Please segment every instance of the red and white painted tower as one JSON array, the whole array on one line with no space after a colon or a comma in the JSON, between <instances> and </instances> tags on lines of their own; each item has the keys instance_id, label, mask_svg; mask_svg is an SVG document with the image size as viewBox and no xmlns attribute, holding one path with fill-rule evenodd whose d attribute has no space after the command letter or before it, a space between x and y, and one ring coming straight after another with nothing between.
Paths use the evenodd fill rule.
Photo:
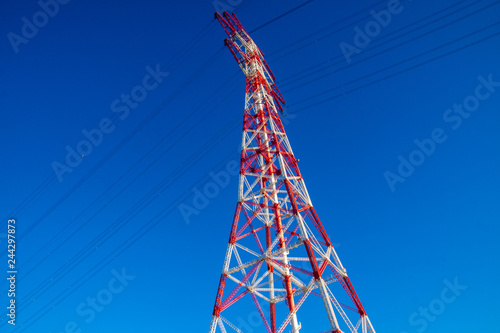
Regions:
<instances>
[{"instance_id":1,"label":"red and white painted tower","mask_svg":"<svg viewBox=\"0 0 500 333\"><path fill-rule=\"evenodd\" d=\"M321 330L325 332L375 332L373 327L321 222L312 204L279 115L284 100L274 83L275 79L261 52L234 14L214 14L230 38L224 40L246 77L246 89L238 198L222 272L218 288L209 332L252 332L265 331L269 333L297 332L301 330L300 313L307 314L309 319L313 313L315 323L324 323ZM257 324L246 319L250 313L259 314L261 321ZM304 327L305 332L311 332L310 328ZM327 315L319 313L324 308ZM316 307L307 309L309 304Z\"/></svg>"}]
</instances>

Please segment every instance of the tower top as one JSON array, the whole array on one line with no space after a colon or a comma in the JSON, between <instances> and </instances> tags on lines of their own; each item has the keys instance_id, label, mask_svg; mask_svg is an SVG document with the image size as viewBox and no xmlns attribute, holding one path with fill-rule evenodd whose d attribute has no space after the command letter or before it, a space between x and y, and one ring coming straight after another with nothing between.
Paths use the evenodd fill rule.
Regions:
<instances>
[{"instance_id":1,"label":"tower top","mask_svg":"<svg viewBox=\"0 0 500 333\"><path fill-rule=\"evenodd\" d=\"M225 44L229 49L248 80L262 80L272 97L277 110L282 114L285 101L281 93L275 83L275 77L267 63L262 52L255 43L243 27L234 13L230 14L227 12L220 13L216 12L215 17L224 29L228 36L225 40Z\"/></svg>"}]
</instances>

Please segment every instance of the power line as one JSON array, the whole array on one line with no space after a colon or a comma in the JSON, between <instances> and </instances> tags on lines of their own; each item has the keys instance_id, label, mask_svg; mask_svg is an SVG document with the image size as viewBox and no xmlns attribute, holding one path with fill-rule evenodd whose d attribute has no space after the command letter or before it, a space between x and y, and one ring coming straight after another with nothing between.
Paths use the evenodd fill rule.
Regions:
<instances>
[{"instance_id":1,"label":"power line","mask_svg":"<svg viewBox=\"0 0 500 333\"><path fill-rule=\"evenodd\" d=\"M122 245L127 245L120 253L120 254L139 239L154 226L158 224L163 218L172 212L175 208L173 203L159 213L144 226L141 226L142 233L134 233L134 235L141 234L133 242L129 242L130 238L124 242L119 247L112 251L113 253L119 250ZM95 246L99 246L105 242L109 237L103 237L107 234L105 229L97 238L98 242L93 242L87 246L87 248L82 250L68 262L71 262L72 266L76 267L79 263L92 254L89 250L93 247L95 252ZM193 155L206 154L218 144L224 140L231 132L226 129L234 126L236 122L232 120L212 139L216 142L213 146L210 142L205 143L207 147L203 146ZM157 187L152 190L139 201L141 202L145 202L147 205L153 201L158 191L162 191L165 189L161 187ZM68 274L71 269L65 269L53 275L46 280L54 283L60 280ZM39 297L52 287L46 283L39 285L35 291L40 291L36 297ZM138 213L135 208L123 215L124 216L134 216ZM112 227L115 231L123 227L127 222L124 224L120 225L113 223ZM153 221L162 214L169 208L171 208L167 215L162 216L162 218L155 222ZM26 298L30 298L35 297L33 290ZM174 175L166 178L162 182L174 178ZM89 275L91 270L83 275L78 281L87 275ZM183 171L187 166L181 166L178 170ZM107 255L101 262L107 258L112 257L112 255ZM177 199L181 198L185 194L181 194ZM194 187L199 181L193 183ZM42 310L38 310L35 314L39 313ZM145 229L148 225L150 228ZM34 316L32 316L26 320L28 320ZM232 156L233 152L230 153ZM204 175L201 179L205 177Z\"/></svg>"},{"instance_id":2,"label":"power line","mask_svg":"<svg viewBox=\"0 0 500 333\"><path fill-rule=\"evenodd\" d=\"M45 193L50 187L56 183L56 179L55 175L51 173L12 211L9 218L13 216L17 216L20 214L39 197ZM185 61L185 54L188 54L195 47L198 40L207 34L211 25L214 26L214 22L211 21L201 29L186 45L182 47L180 51L169 60L163 67L169 70L178 65L178 63ZM40 222L48 216L57 206L52 205L52 209L47 210L37 222ZM93 169L93 173L96 171L108 160L102 159L97 168ZM114 112L109 118L113 121L119 117ZM66 193L68 196L75 191L77 187L73 187L74 190L70 193L71 190ZM92 175L88 173L82 178L87 178ZM67 199L63 197L59 199L62 200L58 205ZM224 48L222 46L219 52ZM131 137L135 135L134 133Z\"/></svg>"},{"instance_id":3,"label":"power line","mask_svg":"<svg viewBox=\"0 0 500 333\"><path fill-rule=\"evenodd\" d=\"M356 63L349 65L344 66L322 75L315 78L306 82L301 85L293 87L287 90L289 92L295 90L304 86L305 85L316 82L319 79L321 79L333 74L352 67L352 66L357 65L371 59L402 46L414 41L420 38L425 37L435 32L450 26L451 25L466 19L470 18L471 16L490 8L493 6L498 5L500 2L496 2L488 5L473 12L465 15L459 18L435 28L428 31L415 37L402 42L396 45L381 51L370 56L362 59ZM298 81L304 78L312 75L316 73L315 72L296 79ZM330 65L333 66L339 64L344 63L344 61L340 61ZM388 41L392 41L405 35L400 35L394 38ZM353 58L357 56L354 54Z\"/></svg>"},{"instance_id":4,"label":"power line","mask_svg":"<svg viewBox=\"0 0 500 333\"><path fill-rule=\"evenodd\" d=\"M435 12L432 14L416 21L386 35L379 37L375 43L375 45L372 44L370 48L366 51L370 51L374 49L387 44L392 41L406 36L410 33L426 27L431 24L443 19L471 6L484 0L478 0L454 11L438 19L423 25L408 32L402 33L388 40L385 39L405 30L432 17L448 10L449 9L454 7L465 1L465 0ZM327 60L283 78L277 82L281 87L285 86L282 83L287 81L300 79L309 76L309 74L297 78L297 76L305 72L307 72L316 68L321 67L321 68L311 74L320 72L323 70L345 61L345 60L334 63L330 63L334 60L341 59L345 59L344 55L340 54ZM357 55L353 55L354 58ZM327 64L322 67L323 64Z\"/></svg>"},{"instance_id":5,"label":"power line","mask_svg":"<svg viewBox=\"0 0 500 333\"><path fill-rule=\"evenodd\" d=\"M139 211L146 207L140 208L142 202L146 202L149 194L153 199L151 202L156 199L155 194L158 190L156 187L165 185L167 180L173 180L172 183L178 180L183 173L189 170L189 168L193 166L195 162L205 154L208 148L212 149L214 147L209 145L213 142L217 142L217 138L221 136L222 133L225 133L227 126L210 140L206 141L204 146L203 146L195 152L179 167L175 171L171 173L145 196L140 200L121 217L116 220L110 227L108 226L105 231L102 232L101 235L106 234L109 238L118 230L114 227L120 221L127 217L130 223L130 216L134 216ZM105 207L119 195L130 185L127 185L123 188L97 212L83 224L87 224L91 220ZM134 179L131 183L135 181L143 174L169 150L167 150L138 175ZM89 243L85 249L79 251L79 253L83 253L92 248L99 240L99 236ZM24 274L23 278L30 273L44 261L49 257L45 257L39 262L35 266ZM183 136L171 143L170 148L178 143L182 138ZM57 270L50 278L60 275L61 271ZM220 101L207 115L214 111L222 101ZM107 232L108 228L116 229L112 232ZM31 298L33 291L25 298ZM233 90L227 95L229 96L236 90ZM204 119L200 119L197 123L201 123ZM77 231L83 227L81 224ZM63 243L70 239L66 238ZM72 263L75 259L75 256L71 261ZM236 125L236 120L232 125ZM75 235L75 231L71 236ZM197 125L196 123L193 128Z\"/></svg>"},{"instance_id":6,"label":"power line","mask_svg":"<svg viewBox=\"0 0 500 333\"><path fill-rule=\"evenodd\" d=\"M500 31L481 39L435 57L418 64L409 67L371 82L341 93L299 109L291 114L298 113L310 108L316 106L361 89L383 81L427 64L458 52L500 35ZM370 74L338 86L311 97L302 100L294 104L299 104L311 99L318 97L318 96L332 91L370 76L405 62L412 60L418 56L414 56L401 62ZM480 30L482 31L500 23L499 21L490 26ZM464 36L453 41L454 42L459 41L464 38L467 38ZM418 55L419 56L434 50L434 49ZM478 33L477 31L472 34ZM441 46L437 48L444 47Z\"/></svg>"},{"instance_id":7,"label":"power line","mask_svg":"<svg viewBox=\"0 0 500 333\"><path fill-rule=\"evenodd\" d=\"M122 148L129 142L151 121L175 98L195 80L202 72L206 71L211 64L213 64L214 60L222 50L222 47L218 52L201 65L199 69L194 73L166 99L152 112L144 119L124 138L116 145L113 148L109 154L104 157L74 185L62 196L34 222L26 228L27 229L20 238L21 240L29 234L47 217L72 194L87 180Z\"/></svg>"},{"instance_id":8,"label":"power line","mask_svg":"<svg viewBox=\"0 0 500 333\"><path fill-rule=\"evenodd\" d=\"M299 43L312 37L315 38L315 42L308 45L314 44L317 40L317 35L321 33L330 28L334 27L355 17L361 14L363 14L369 11L375 7L381 4L385 4L386 6L387 0L382 0L366 7L346 17L336 21L335 22L324 27L311 33L306 36L299 39L291 43L281 47L279 50L269 53L271 57L284 51L285 50L295 46ZM366 19L371 17L371 14L363 17L357 21L350 23L334 32L337 32L351 26L352 25L360 22ZM401 2L408 1L406 0L402 0ZM282 57L276 58L281 59ZM289 53L285 54L288 55Z\"/></svg>"},{"instance_id":9,"label":"power line","mask_svg":"<svg viewBox=\"0 0 500 333\"><path fill-rule=\"evenodd\" d=\"M259 30L272 23L284 17L297 10L314 1L315 0L309 0L295 7L280 15L261 25L255 28L248 33L252 33Z\"/></svg>"},{"instance_id":10,"label":"power line","mask_svg":"<svg viewBox=\"0 0 500 333\"><path fill-rule=\"evenodd\" d=\"M174 145L189 134L211 114L218 108L212 108L195 122L191 127L181 133L173 143L158 156L137 175L129 182L90 218L83 223L79 224L77 230L73 231L70 236L66 237L61 236L72 226L75 225L78 219L104 198L105 194L109 192L117 185L123 182L127 174L138 169L141 163L146 160L148 156L158 149L174 134L174 131L170 132L159 142L140 158L130 167L102 193L97 197L69 223L61 230L56 234L45 244L35 254L25 261L25 265L28 265L35 257L39 256L51 245L56 244L57 240L63 240L55 247L54 247L48 255L44 256L42 260L36 264L33 268L26 270L23 277L25 277L47 259L53 253L72 238L76 233L89 223L92 219L112 202L141 176L155 164L169 151L174 147ZM208 103L208 101L214 97L212 94L209 98L194 109L177 125L177 128L183 128L183 126L188 120ZM231 84L232 80L229 80L215 91L222 91L227 86ZM237 89L233 89L227 96L220 100L217 106L227 99Z\"/></svg>"}]
</instances>

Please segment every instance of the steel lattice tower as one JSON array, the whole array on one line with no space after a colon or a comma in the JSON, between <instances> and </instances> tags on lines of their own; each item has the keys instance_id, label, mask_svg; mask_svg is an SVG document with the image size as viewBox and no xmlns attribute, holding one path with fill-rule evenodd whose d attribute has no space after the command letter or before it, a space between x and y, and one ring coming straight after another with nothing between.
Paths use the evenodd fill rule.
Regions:
<instances>
[{"instance_id":1,"label":"steel lattice tower","mask_svg":"<svg viewBox=\"0 0 500 333\"><path fill-rule=\"evenodd\" d=\"M265 330L270 333L282 333L289 327L293 333L301 330L297 312L310 303L323 303L327 315L315 315L317 321L323 321L326 332L375 332L360 301L312 204L279 115L285 101L274 83L275 79L261 52L234 14L214 14L229 37L224 41L246 76L246 91L238 198L222 272L220 279L209 332L240 332ZM252 307L258 314L262 322L258 328L247 323L242 324L241 316L248 313ZM314 304L316 312L324 307Z\"/></svg>"}]
</instances>

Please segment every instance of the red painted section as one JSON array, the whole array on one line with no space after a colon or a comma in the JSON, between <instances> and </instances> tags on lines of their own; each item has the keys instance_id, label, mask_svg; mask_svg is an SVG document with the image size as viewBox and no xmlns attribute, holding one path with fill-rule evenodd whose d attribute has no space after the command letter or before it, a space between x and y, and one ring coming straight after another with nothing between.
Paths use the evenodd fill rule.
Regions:
<instances>
[{"instance_id":1,"label":"red painted section","mask_svg":"<svg viewBox=\"0 0 500 333\"><path fill-rule=\"evenodd\" d=\"M275 307L275 303L271 303L270 306L270 311L271 327L271 331L272 333L276 333L276 320Z\"/></svg>"},{"instance_id":2,"label":"red painted section","mask_svg":"<svg viewBox=\"0 0 500 333\"><path fill-rule=\"evenodd\" d=\"M238 225L239 218L241 211L242 206L240 202L238 202L236 206L235 213L233 219L233 221L230 235L229 242L231 244L233 244L235 240L236 236L236 232Z\"/></svg>"},{"instance_id":3,"label":"red painted section","mask_svg":"<svg viewBox=\"0 0 500 333\"><path fill-rule=\"evenodd\" d=\"M233 26L229 24L224 17L217 12L213 15L215 15L215 17L219 22L224 29L228 36L230 36L234 34L235 32L235 30Z\"/></svg>"},{"instance_id":4,"label":"red painted section","mask_svg":"<svg viewBox=\"0 0 500 333\"><path fill-rule=\"evenodd\" d=\"M327 246L332 246L328 236L317 214L314 208L312 206L310 211L312 212L313 218L315 220L318 230L322 236Z\"/></svg>"},{"instance_id":5,"label":"red painted section","mask_svg":"<svg viewBox=\"0 0 500 333\"><path fill-rule=\"evenodd\" d=\"M310 244L309 240L304 240L304 244L306 249L313 272L313 276L314 276L316 280L320 278L320 276L316 258Z\"/></svg>"},{"instance_id":6,"label":"red painted section","mask_svg":"<svg viewBox=\"0 0 500 333\"><path fill-rule=\"evenodd\" d=\"M220 279L217 293L214 307L213 314L213 315L218 317L220 315L221 309L221 303L225 285L226 280L227 276L225 274L221 274L221 278Z\"/></svg>"},{"instance_id":7,"label":"red painted section","mask_svg":"<svg viewBox=\"0 0 500 333\"><path fill-rule=\"evenodd\" d=\"M346 282L347 287L351 293L355 301L355 305L356 305L359 312L361 316L366 315L366 313L355 291L348 277L344 277L344 281Z\"/></svg>"}]
</instances>

